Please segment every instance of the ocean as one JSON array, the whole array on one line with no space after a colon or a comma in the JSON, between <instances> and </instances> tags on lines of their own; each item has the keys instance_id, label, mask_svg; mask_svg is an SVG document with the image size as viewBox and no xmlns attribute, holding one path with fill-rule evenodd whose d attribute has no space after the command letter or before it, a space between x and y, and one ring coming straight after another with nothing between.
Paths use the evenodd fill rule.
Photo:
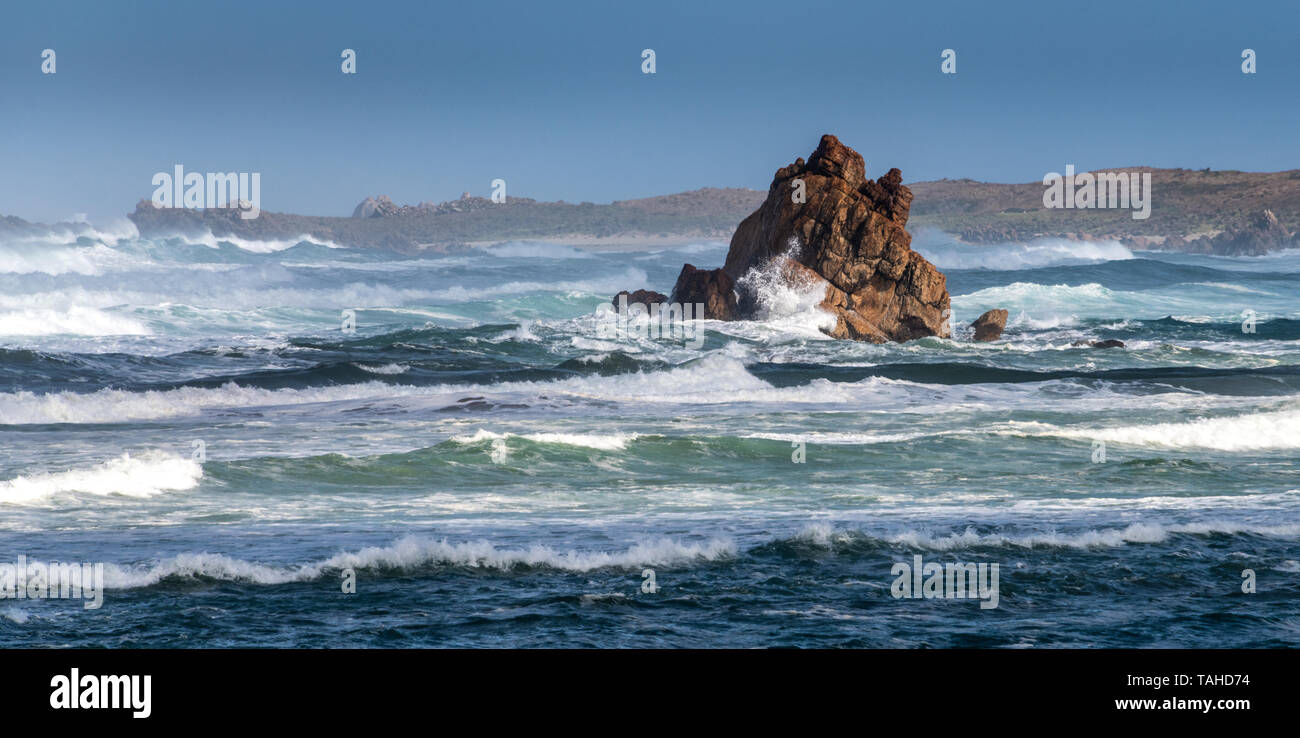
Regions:
<instances>
[{"instance_id":1,"label":"ocean","mask_svg":"<svg viewBox=\"0 0 1300 738\"><path fill-rule=\"evenodd\" d=\"M8 647L856 647L1294 647L1300 645L1300 309L1300 251L1242 258L1131 251L1118 243L1041 242L974 247L922 230L913 245L946 273L958 326L995 307L1011 311L1003 340L977 345L966 334L884 346L834 340L820 334L816 298L769 284L763 321L704 323L703 343L598 332L596 308L621 289L670 291L681 265L720 266L725 242L605 253L531 241L416 257L307 241L245 242L204 236L145 239L126 226L0 242L0 560L103 564L103 607L72 599L0 598L0 638ZM997 565L997 599L904 594L900 565ZM1125 341L1122 350L1071 346L1099 338Z\"/></svg>"}]
</instances>

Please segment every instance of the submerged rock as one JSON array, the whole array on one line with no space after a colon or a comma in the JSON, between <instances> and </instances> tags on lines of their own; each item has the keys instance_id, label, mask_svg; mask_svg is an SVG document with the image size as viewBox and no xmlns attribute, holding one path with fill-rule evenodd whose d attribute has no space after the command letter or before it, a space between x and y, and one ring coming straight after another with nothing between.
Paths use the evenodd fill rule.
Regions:
<instances>
[{"instance_id":1,"label":"submerged rock","mask_svg":"<svg viewBox=\"0 0 1300 738\"><path fill-rule=\"evenodd\" d=\"M1125 348L1125 342L1115 339L1108 339L1097 341L1076 341L1071 344L1072 347L1087 347L1103 349L1114 348Z\"/></svg>"},{"instance_id":2,"label":"submerged rock","mask_svg":"<svg viewBox=\"0 0 1300 738\"><path fill-rule=\"evenodd\" d=\"M974 330L974 340L978 342L987 342L997 340L1003 333L1010 312L1004 309L994 309L986 312L977 318L971 325Z\"/></svg>"}]
</instances>

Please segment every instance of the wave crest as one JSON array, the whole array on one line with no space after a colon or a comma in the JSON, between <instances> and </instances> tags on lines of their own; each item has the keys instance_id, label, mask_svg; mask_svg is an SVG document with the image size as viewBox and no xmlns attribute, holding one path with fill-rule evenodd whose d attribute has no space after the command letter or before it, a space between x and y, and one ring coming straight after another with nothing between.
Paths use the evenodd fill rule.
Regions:
<instances>
[{"instance_id":1,"label":"wave crest","mask_svg":"<svg viewBox=\"0 0 1300 738\"><path fill-rule=\"evenodd\" d=\"M1023 423L1023 428L1000 432L1006 435L1048 436L1113 443L1171 448L1199 448L1229 451L1275 450L1300 448L1300 409L1253 413L1234 416L1202 418L1182 423L1164 423L1089 429L1061 428L1039 423Z\"/></svg>"},{"instance_id":2,"label":"wave crest","mask_svg":"<svg viewBox=\"0 0 1300 738\"><path fill-rule=\"evenodd\" d=\"M432 566L446 566L506 571L526 567L541 567L571 572L586 572L604 568L636 569L646 566L667 566L730 558L736 554L736 544L730 539L716 538L700 542L683 542L665 538L638 543L620 552L560 550L544 545L534 545L527 548L502 548L487 540L453 543L446 540L407 535L389 546L363 548L357 551L340 553L327 559L303 565L275 566L256 563L220 554L183 554L142 566L105 565L105 586L111 589L146 588L172 577L213 579L271 585L314 580L345 569L384 570L408 570Z\"/></svg>"},{"instance_id":3,"label":"wave crest","mask_svg":"<svg viewBox=\"0 0 1300 738\"><path fill-rule=\"evenodd\" d=\"M1132 251L1117 241L1074 241L1065 239L1045 238L1023 243L971 244L963 243L945 234L931 230L922 230L912 247L941 269L983 269L999 271L1012 271L1059 265L1087 264L1136 258Z\"/></svg>"},{"instance_id":4,"label":"wave crest","mask_svg":"<svg viewBox=\"0 0 1300 738\"><path fill-rule=\"evenodd\" d=\"M164 492L186 490L197 486L203 475L202 466L194 460L161 451L148 451L136 456L126 453L119 457L88 468L23 476L0 482L0 502L20 504L38 502L60 494L81 493L102 496L116 495L141 498L150 497Z\"/></svg>"}]
</instances>

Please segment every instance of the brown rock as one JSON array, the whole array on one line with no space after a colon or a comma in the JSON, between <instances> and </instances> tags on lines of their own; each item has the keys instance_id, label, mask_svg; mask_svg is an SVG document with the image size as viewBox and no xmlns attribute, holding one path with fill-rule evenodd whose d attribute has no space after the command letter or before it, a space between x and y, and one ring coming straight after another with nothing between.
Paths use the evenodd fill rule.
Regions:
<instances>
[{"instance_id":1,"label":"brown rock","mask_svg":"<svg viewBox=\"0 0 1300 738\"><path fill-rule=\"evenodd\" d=\"M631 304L638 303L645 305L648 311L651 304L657 304L669 302L668 297L660 293L651 290L639 289L634 292L621 291L614 296L611 301L612 305L617 309L620 305L620 298L626 296L626 304L630 306Z\"/></svg>"},{"instance_id":2,"label":"brown rock","mask_svg":"<svg viewBox=\"0 0 1300 738\"><path fill-rule=\"evenodd\" d=\"M876 180L866 179L863 158L832 135L825 135L806 164L802 159L777 171L765 202L737 227L723 270L734 283L753 268L763 268L782 256L794 260L828 283L823 307L836 317L836 327L827 331L831 336L878 342L887 340L904 341L927 336L948 336L945 312L951 306L944 277L933 265L910 249L910 237L905 228L913 196L896 168ZM738 317L752 318L758 301L741 286ZM793 202L795 180L803 180L804 202Z\"/></svg>"},{"instance_id":3,"label":"brown rock","mask_svg":"<svg viewBox=\"0 0 1300 738\"><path fill-rule=\"evenodd\" d=\"M974 330L974 340L978 342L985 342L997 340L1003 333L1009 314L1006 309L994 309L986 312L977 318L971 325Z\"/></svg>"},{"instance_id":4,"label":"brown rock","mask_svg":"<svg viewBox=\"0 0 1300 738\"><path fill-rule=\"evenodd\" d=\"M776 257L779 261L779 274L789 285L805 289L819 285L824 291L824 297L818 307L836 317L836 324L829 328L823 328L823 332L835 338L866 341L874 343L884 343L890 341L889 337L863 318L853 307L852 297L832 284L811 268L789 258L783 256Z\"/></svg>"},{"instance_id":5,"label":"brown rock","mask_svg":"<svg viewBox=\"0 0 1300 738\"><path fill-rule=\"evenodd\" d=\"M672 292L671 302L679 304L704 304L702 318L718 320L739 320L734 280L723 269L701 270L690 264L684 264Z\"/></svg>"}]
</instances>

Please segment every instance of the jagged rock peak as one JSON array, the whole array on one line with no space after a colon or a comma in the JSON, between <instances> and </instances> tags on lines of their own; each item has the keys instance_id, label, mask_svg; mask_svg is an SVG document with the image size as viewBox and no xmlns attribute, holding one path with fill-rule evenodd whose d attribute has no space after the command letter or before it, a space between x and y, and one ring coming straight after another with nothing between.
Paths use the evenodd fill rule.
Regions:
<instances>
[{"instance_id":1,"label":"jagged rock peak","mask_svg":"<svg viewBox=\"0 0 1300 738\"><path fill-rule=\"evenodd\" d=\"M830 134L824 135L806 163L801 159L777 171L764 204L741 223L732 239L724 269L740 285L743 274L786 257L813 271L803 279L823 279L828 283L822 308L836 317L837 325L826 332L835 337L874 341L903 341L926 336L948 336L947 314L950 304L944 276L929 262L909 248L911 237L904 228L913 198L898 169L891 169L877 180L868 180L862 156ZM740 294L741 309L755 302Z\"/></svg>"}]
</instances>

